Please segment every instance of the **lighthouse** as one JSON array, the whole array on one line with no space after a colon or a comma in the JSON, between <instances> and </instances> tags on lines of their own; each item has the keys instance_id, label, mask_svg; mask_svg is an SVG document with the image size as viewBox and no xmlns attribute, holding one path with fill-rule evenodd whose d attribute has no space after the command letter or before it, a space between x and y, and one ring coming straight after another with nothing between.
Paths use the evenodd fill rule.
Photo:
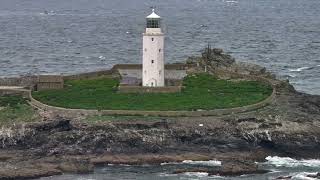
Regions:
<instances>
[{"instance_id":1,"label":"lighthouse","mask_svg":"<svg viewBox=\"0 0 320 180\"><path fill-rule=\"evenodd\" d=\"M161 17L155 13L154 8L151 14L146 17L146 29L143 35L143 47L142 80L142 85L148 87L161 87L165 86L164 71L164 34L161 29Z\"/></svg>"}]
</instances>

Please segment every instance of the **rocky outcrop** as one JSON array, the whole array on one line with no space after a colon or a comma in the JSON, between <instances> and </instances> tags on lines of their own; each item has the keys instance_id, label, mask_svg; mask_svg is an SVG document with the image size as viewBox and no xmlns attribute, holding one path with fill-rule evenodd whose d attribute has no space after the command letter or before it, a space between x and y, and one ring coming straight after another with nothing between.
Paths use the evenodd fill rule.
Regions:
<instances>
[{"instance_id":1,"label":"rocky outcrop","mask_svg":"<svg viewBox=\"0 0 320 180\"><path fill-rule=\"evenodd\" d=\"M284 85L278 87L275 101L269 106L254 112L249 112L233 116L211 117L185 117L149 119L136 117L121 121L113 121L93 123L69 119L55 118L42 122L16 125L8 128L1 128L0 133L1 148L0 153L0 166L2 178L36 177L69 172L83 173L92 171L93 165L114 164L159 164L163 162L180 162L187 159L194 160L207 160L216 159L223 162L222 169L215 171L209 169L211 174L234 175L262 172L247 162L262 161L269 155L286 156L298 158L320 158L320 152L314 150L320 148L320 115L319 110L320 96L314 96L296 92ZM10 167L18 168L14 175Z\"/></svg>"},{"instance_id":2,"label":"rocky outcrop","mask_svg":"<svg viewBox=\"0 0 320 180\"><path fill-rule=\"evenodd\" d=\"M214 73L217 77L225 78L225 76L230 76L230 74L250 75L257 76L267 77L268 78L275 79L275 75L270 72L267 71L266 68L258 65L247 62L236 62L234 58L230 55L225 53L222 49L215 48L211 48L209 45L207 48L205 48L200 57L195 56L189 57L186 61L187 64L195 64L199 65L197 71L201 71L210 72Z\"/></svg>"},{"instance_id":3,"label":"rocky outcrop","mask_svg":"<svg viewBox=\"0 0 320 180\"><path fill-rule=\"evenodd\" d=\"M48 176L65 172L84 173L91 172L94 165L113 164L159 164L163 162L180 162L184 160L209 160L214 159L222 161L222 166L220 170L206 169L196 169L210 174L229 175L237 175L262 172L251 162L262 161L269 155L286 156L298 158L320 158L320 152L315 150L320 149L320 96L312 95L296 92L288 82L282 81L274 85L276 89L274 99L270 105L254 111L224 116L190 117L150 118L134 117L119 121L110 121L93 123L84 121L81 116L75 119L66 119L48 116L44 122L20 124L0 129L0 179L11 179L34 178L42 176ZM269 77L268 73L264 69L257 66L238 64L229 56L224 54L221 50L212 49L206 61L197 59L197 63L204 64L208 70L215 72L222 69L228 72L238 72L260 76Z\"/></svg>"},{"instance_id":4,"label":"rocky outcrop","mask_svg":"<svg viewBox=\"0 0 320 180\"><path fill-rule=\"evenodd\" d=\"M178 174L190 172L195 172L208 173L209 176L238 176L248 174L263 174L269 172L269 171L261 169L259 169L256 163L252 161L246 161L232 160L234 161L229 161L223 162L221 167L217 168L208 168L200 167L202 168L182 169L178 169L173 172L174 174Z\"/></svg>"}]
</instances>

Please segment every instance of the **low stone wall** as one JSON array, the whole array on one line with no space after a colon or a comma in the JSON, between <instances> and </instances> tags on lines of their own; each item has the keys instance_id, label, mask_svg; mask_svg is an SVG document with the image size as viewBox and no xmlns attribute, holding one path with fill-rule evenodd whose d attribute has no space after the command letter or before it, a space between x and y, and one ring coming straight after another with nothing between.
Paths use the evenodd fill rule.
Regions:
<instances>
[{"instance_id":1,"label":"low stone wall","mask_svg":"<svg viewBox=\"0 0 320 180\"><path fill-rule=\"evenodd\" d=\"M112 68L112 69L105 70L93 72L84 73L73 75L67 75L62 78L65 80L76 80L89 79L96 78L102 76L108 75L112 75L116 73L116 69Z\"/></svg>"},{"instance_id":2,"label":"low stone wall","mask_svg":"<svg viewBox=\"0 0 320 180\"><path fill-rule=\"evenodd\" d=\"M88 79L95 78L100 76L109 75L114 75L118 74L118 69L142 69L142 65L140 64L116 64L110 69L92 72L78 74L72 75L64 75L63 78L65 80L73 80ZM20 86L27 87L33 89L39 80L39 76L35 75L30 76L15 77L9 78L0 78L0 86ZM190 64L179 63L175 64L167 64L165 65L165 69L170 70L186 70L192 68L196 66L195 64Z\"/></svg>"},{"instance_id":3,"label":"low stone wall","mask_svg":"<svg viewBox=\"0 0 320 180\"><path fill-rule=\"evenodd\" d=\"M117 74L119 69L136 70L142 69L142 64L115 64L111 69L98 71L92 72L84 73L73 75L68 75L64 76L64 80L73 80L90 79L102 76L109 75L113 75ZM194 64L190 64L178 63L176 64L165 64L165 69L168 70L186 70L197 66Z\"/></svg>"},{"instance_id":4,"label":"low stone wall","mask_svg":"<svg viewBox=\"0 0 320 180\"><path fill-rule=\"evenodd\" d=\"M7 95L20 95L26 98L30 99L30 94L31 90L25 89L19 89L3 88L1 89L0 90L0 96Z\"/></svg>"},{"instance_id":5,"label":"low stone wall","mask_svg":"<svg viewBox=\"0 0 320 180\"><path fill-rule=\"evenodd\" d=\"M174 86L156 87L151 87L133 86L125 86L122 85L118 87L118 92L121 93L173 93L180 92L181 90L181 86Z\"/></svg>"},{"instance_id":6,"label":"low stone wall","mask_svg":"<svg viewBox=\"0 0 320 180\"><path fill-rule=\"evenodd\" d=\"M211 72L211 73L219 77L219 78L226 79L241 79L255 81L261 82L268 85L272 86L274 89L277 84L281 83L281 81L276 79L271 79L266 77L260 76L251 75L236 73L224 70L215 70Z\"/></svg>"},{"instance_id":7,"label":"low stone wall","mask_svg":"<svg viewBox=\"0 0 320 180\"><path fill-rule=\"evenodd\" d=\"M177 63L173 64L165 64L165 69L172 70L185 70L191 68L196 67L196 64L190 64L180 63ZM117 64L111 69L142 69L142 64Z\"/></svg>"},{"instance_id":8,"label":"low stone wall","mask_svg":"<svg viewBox=\"0 0 320 180\"><path fill-rule=\"evenodd\" d=\"M33 88L38 80L38 76L24 76L20 77L16 77L4 78L0 78L0 86L20 86L24 87Z\"/></svg>"},{"instance_id":9,"label":"low stone wall","mask_svg":"<svg viewBox=\"0 0 320 180\"><path fill-rule=\"evenodd\" d=\"M34 99L31 94L31 90L23 89L4 89L0 90L0 93L5 94L20 94L30 99L30 104L41 109L47 110L62 116L71 118L75 117L93 115L130 115L153 116L219 116L253 111L268 105L274 100L276 92L276 87L281 81L260 76L250 75L232 72L225 70L212 70L211 73L223 78L252 80L262 82L271 85L273 89L272 95L266 99L258 103L251 105L241 107L225 109L206 110L190 111L149 111L127 110L97 110L75 109L70 109L50 106L42 103ZM118 69L132 69L141 68L141 65L137 64L117 64L112 69L108 70L86 73L75 75L63 76L64 80L81 79L88 79L106 75L116 76ZM0 79L0 86L23 86L32 89L38 81L38 76L29 76L31 77L17 78L8 78ZM181 86L168 86L160 89L156 88L148 88L137 86L121 86L118 91L125 92L167 92L178 92L181 90ZM195 67L194 63L190 65L182 64L170 64L166 65L166 69L186 69Z\"/></svg>"},{"instance_id":10,"label":"low stone wall","mask_svg":"<svg viewBox=\"0 0 320 180\"><path fill-rule=\"evenodd\" d=\"M208 110L190 111L151 111L129 110L97 110L75 109L70 109L58 107L50 106L42 103L33 98L30 91L30 104L36 107L44 110L49 111L60 116L70 118L75 118L81 116L105 115L128 115L149 116L172 117L177 117L186 116L190 117L211 116L219 116L235 114L247 112L256 110L264 107L268 105L273 102L276 93L275 88L271 95L266 99L258 103L246 106L233 108L223 109Z\"/></svg>"}]
</instances>

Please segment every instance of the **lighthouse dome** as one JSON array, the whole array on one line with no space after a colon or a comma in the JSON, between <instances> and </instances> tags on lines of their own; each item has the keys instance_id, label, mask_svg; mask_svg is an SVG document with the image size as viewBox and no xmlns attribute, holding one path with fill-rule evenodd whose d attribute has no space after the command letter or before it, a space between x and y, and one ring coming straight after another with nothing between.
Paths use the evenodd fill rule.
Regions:
<instances>
[{"instance_id":1,"label":"lighthouse dome","mask_svg":"<svg viewBox=\"0 0 320 180\"><path fill-rule=\"evenodd\" d=\"M148 16L145 18L150 19L160 19L161 17L160 16L156 14L154 9L152 9L152 13Z\"/></svg>"}]
</instances>

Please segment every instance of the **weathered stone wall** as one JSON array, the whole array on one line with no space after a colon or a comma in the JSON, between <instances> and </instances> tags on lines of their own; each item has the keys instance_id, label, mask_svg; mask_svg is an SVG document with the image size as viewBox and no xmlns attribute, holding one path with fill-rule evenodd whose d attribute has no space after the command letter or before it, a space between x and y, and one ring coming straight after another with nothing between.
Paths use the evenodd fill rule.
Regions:
<instances>
[{"instance_id":1,"label":"weathered stone wall","mask_svg":"<svg viewBox=\"0 0 320 180\"><path fill-rule=\"evenodd\" d=\"M59 75L39 75L39 79L37 83L36 90L38 91L52 89L63 89L64 87L64 81L63 76Z\"/></svg>"},{"instance_id":2,"label":"weathered stone wall","mask_svg":"<svg viewBox=\"0 0 320 180\"><path fill-rule=\"evenodd\" d=\"M111 75L115 74L117 72L115 68L114 67L111 69L105 70L93 72L84 73L72 75L67 75L62 78L65 80L73 80L90 79L100 77L100 76Z\"/></svg>"},{"instance_id":3,"label":"weathered stone wall","mask_svg":"<svg viewBox=\"0 0 320 180\"><path fill-rule=\"evenodd\" d=\"M0 91L0 96L7 95L20 95L26 98L30 99L30 90L24 89L19 89L1 88Z\"/></svg>"},{"instance_id":4,"label":"weathered stone wall","mask_svg":"<svg viewBox=\"0 0 320 180\"><path fill-rule=\"evenodd\" d=\"M181 86L174 86L156 87L152 87L134 86L124 86L122 85L118 87L118 92L121 93L173 93L180 92L181 90Z\"/></svg>"},{"instance_id":5,"label":"weathered stone wall","mask_svg":"<svg viewBox=\"0 0 320 180\"><path fill-rule=\"evenodd\" d=\"M115 75L115 77L118 73L118 69L142 69L142 65L140 64L115 64L111 69L92 72L78 74L72 75L67 75L63 76L64 81L65 80L72 80L89 79L107 75ZM35 76L24 76L20 77L4 78L0 78L0 86L21 86L31 88L33 89L39 80L39 76L33 75ZM165 69L172 70L186 70L196 66L193 64L186 64L180 63L182 64L167 64L165 65Z\"/></svg>"},{"instance_id":6,"label":"weathered stone wall","mask_svg":"<svg viewBox=\"0 0 320 180\"><path fill-rule=\"evenodd\" d=\"M22 76L24 77L20 77L4 78L0 78L0 86L20 86L24 87L33 88L36 83L38 80L38 76Z\"/></svg>"},{"instance_id":7,"label":"weathered stone wall","mask_svg":"<svg viewBox=\"0 0 320 180\"><path fill-rule=\"evenodd\" d=\"M246 106L233 108L223 109L208 110L188 111L151 111L129 110L97 110L75 109L70 109L50 106L42 103L36 100L30 95L30 103L34 106L44 110L49 111L60 116L70 118L75 118L81 116L104 115L128 115L151 116L175 117L182 116L194 117L207 116L217 116L228 115L247 112L256 110L267 106L272 103L274 99L276 94L276 90L274 88L271 96L264 100L258 103Z\"/></svg>"}]
</instances>

